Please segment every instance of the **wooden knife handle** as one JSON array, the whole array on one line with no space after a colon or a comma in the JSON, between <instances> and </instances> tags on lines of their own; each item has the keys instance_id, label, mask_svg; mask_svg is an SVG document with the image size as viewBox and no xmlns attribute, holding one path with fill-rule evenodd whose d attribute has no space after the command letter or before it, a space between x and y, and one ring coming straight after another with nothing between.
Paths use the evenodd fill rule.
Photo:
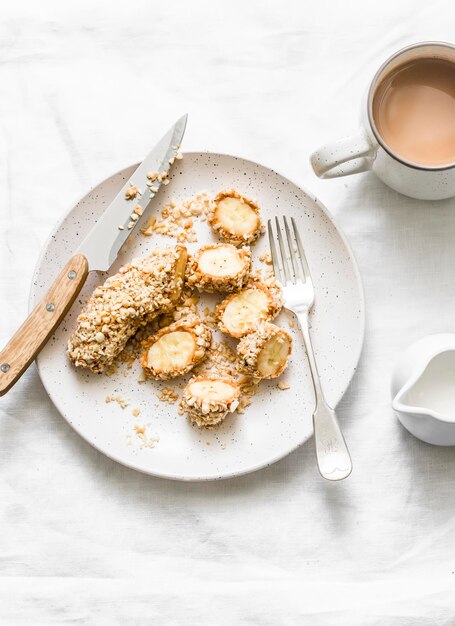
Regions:
<instances>
[{"instance_id":1,"label":"wooden knife handle","mask_svg":"<svg viewBox=\"0 0 455 626\"><path fill-rule=\"evenodd\" d=\"M14 385L38 354L60 323L71 306L86 280L89 268L87 259L81 255L76 255L70 259L56 279L42 300L33 310L6 346L0 353L0 396L4 394Z\"/></svg>"}]
</instances>

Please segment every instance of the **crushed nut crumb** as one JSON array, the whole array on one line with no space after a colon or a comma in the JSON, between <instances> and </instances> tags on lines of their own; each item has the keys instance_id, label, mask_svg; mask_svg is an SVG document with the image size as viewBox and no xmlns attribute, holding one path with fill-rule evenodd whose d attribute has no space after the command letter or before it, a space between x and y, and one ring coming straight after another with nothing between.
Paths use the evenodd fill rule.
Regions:
<instances>
[{"instance_id":1,"label":"crushed nut crumb","mask_svg":"<svg viewBox=\"0 0 455 626\"><path fill-rule=\"evenodd\" d=\"M164 402L168 402L170 404L174 404L179 398L179 393L173 389L169 387L164 387L161 392L157 393L158 398L162 401Z\"/></svg>"},{"instance_id":2,"label":"crushed nut crumb","mask_svg":"<svg viewBox=\"0 0 455 626\"><path fill-rule=\"evenodd\" d=\"M138 189L135 185L131 184L130 183L130 187L125 191L125 198L128 200L135 199L138 193Z\"/></svg>"},{"instance_id":3,"label":"crushed nut crumb","mask_svg":"<svg viewBox=\"0 0 455 626\"><path fill-rule=\"evenodd\" d=\"M270 252L266 252L261 255L260 254L259 260L267 265L272 265L272 260Z\"/></svg>"},{"instance_id":4,"label":"crushed nut crumb","mask_svg":"<svg viewBox=\"0 0 455 626\"><path fill-rule=\"evenodd\" d=\"M141 449L146 448L155 448L160 439L158 436L150 436L148 433L148 427L151 425L141 425L137 424L133 427L137 436L142 442Z\"/></svg>"},{"instance_id":5,"label":"crushed nut crumb","mask_svg":"<svg viewBox=\"0 0 455 626\"><path fill-rule=\"evenodd\" d=\"M121 396L115 395L105 396L105 403L108 403L115 402L123 409L124 409L128 406L128 402L123 398Z\"/></svg>"},{"instance_id":6,"label":"crushed nut crumb","mask_svg":"<svg viewBox=\"0 0 455 626\"><path fill-rule=\"evenodd\" d=\"M159 217L153 216L142 230L143 235L150 236L155 233L175 238L181 242L197 242L197 237L195 226L195 218L205 215L211 210L212 201L206 192L201 192L185 200L180 205L173 199L161 209ZM166 179L163 182L164 185L170 179Z\"/></svg>"}]
</instances>

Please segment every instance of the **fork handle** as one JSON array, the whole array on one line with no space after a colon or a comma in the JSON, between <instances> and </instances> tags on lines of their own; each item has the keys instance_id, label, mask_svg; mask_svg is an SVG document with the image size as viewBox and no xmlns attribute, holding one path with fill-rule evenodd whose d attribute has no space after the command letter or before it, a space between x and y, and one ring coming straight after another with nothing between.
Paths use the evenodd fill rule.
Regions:
<instances>
[{"instance_id":1,"label":"fork handle","mask_svg":"<svg viewBox=\"0 0 455 626\"><path fill-rule=\"evenodd\" d=\"M330 407L325 399L320 380L309 330L308 313L297 313L299 323L303 336L315 392L316 407L313 416L314 433L318 466L320 473L325 479L333 481L341 480L348 477L352 470L352 461L345 441L339 425L335 410Z\"/></svg>"}]
</instances>

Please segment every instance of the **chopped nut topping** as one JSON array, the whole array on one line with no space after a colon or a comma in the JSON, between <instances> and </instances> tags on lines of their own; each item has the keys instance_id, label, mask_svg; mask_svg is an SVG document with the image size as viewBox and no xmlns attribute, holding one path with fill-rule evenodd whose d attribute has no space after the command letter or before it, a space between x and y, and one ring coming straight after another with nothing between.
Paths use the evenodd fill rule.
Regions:
<instances>
[{"instance_id":1,"label":"chopped nut topping","mask_svg":"<svg viewBox=\"0 0 455 626\"><path fill-rule=\"evenodd\" d=\"M270 252L264 252L259 258L259 260L267 265L272 265L272 260Z\"/></svg>"},{"instance_id":2,"label":"chopped nut topping","mask_svg":"<svg viewBox=\"0 0 455 626\"><path fill-rule=\"evenodd\" d=\"M173 404L177 401L179 397L179 393L173 389L169 387L164 387L161 392L157 393L158 398L162 401L168 403Z\"/></svg>"},{"instance_id":3,"label":"chopped nut topping","mask_svg":"<svg viewBox=\"0 0 455 626\"><path fill-rule=\"evenodd\" d=\"M179 204L173 199L161 209L159 219L154 215L142 230L143 235L149 236L155 233L176 238L179 242L196 242L197 238L194 221L195 218L204 214L210 210L211 200L206 192L201 192Z\"/></svg>"},{"instance_id":4,"label":"chopped nut topping","mask_svg":"<svg viewBox=\"0 0 455 626\"><path fill-rule=\"evenodd\" d=\"M135 185L131 184L130 183L130 187L125 191L125 198L128 200L134 199L137 195L138 193L138 189Z\"/></svg>"},{"instance_id":5,"label":"chopped nut topping","mask_svg":"<svg viewBox=\"0 0 455 626\"><path fill-rule=\"evenodd\" d=\"M106 403L116 402L122 409L124 409L128 406L128 402L123 398L121 396L115 395L109 395L111 396L106 396L105 400L105 404Z\"/></svg>"},{"instance_id":6,"label":"chopped nut topping","mask_svg":"<svg viewBox=\"0 0 455 626\"><path fill-rule=\"evenodd\" d=\"M158 436L151 436L147 433L149 424L148 426L142 426L137 423L134 427L135 432L137 436L142 442L141 449L146 448L155 448L160 439Z\"/></svg>"}]
</instances>

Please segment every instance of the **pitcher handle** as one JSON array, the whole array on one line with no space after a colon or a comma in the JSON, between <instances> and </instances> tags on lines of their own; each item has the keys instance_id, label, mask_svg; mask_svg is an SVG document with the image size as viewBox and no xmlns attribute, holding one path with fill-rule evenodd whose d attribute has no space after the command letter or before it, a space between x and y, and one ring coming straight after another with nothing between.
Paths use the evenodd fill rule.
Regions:
<instances>
[{"instance_id":1,"label":"pitcher handle","mask_svg":"<svg viewBox=\"0 0 455 626\"><path fill-rule=\"evenodd\" d=\"M365 133L359 131L357 134L326 144L313 153L310 158L310 161L314 171L317 176L324 179L340 177L367 171L371 169L375 148L371 143Z\"/></svg>"}]
</instances>

